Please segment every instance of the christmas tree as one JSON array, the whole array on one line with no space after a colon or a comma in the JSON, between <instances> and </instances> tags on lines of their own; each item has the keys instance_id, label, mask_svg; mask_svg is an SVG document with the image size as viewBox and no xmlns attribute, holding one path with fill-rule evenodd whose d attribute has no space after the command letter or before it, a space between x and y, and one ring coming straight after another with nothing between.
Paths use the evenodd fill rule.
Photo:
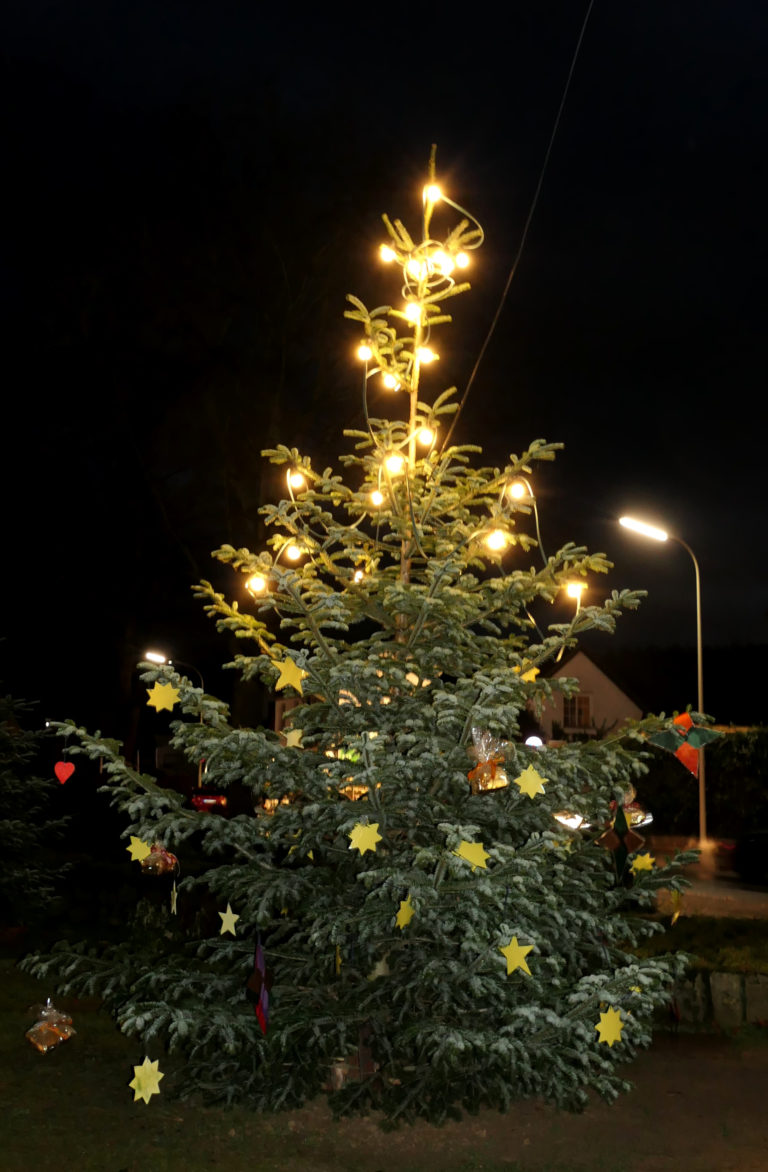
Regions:
<instances>
[{"instance_id":1,"label":"christmas tree","mask_svg":"<svg viewBox=\"0 0 768 1172\"><path fill-rule=\"evenodd\" d=\"M145 665L150 704L173 709L174 744L205 767L208 786L249 794L250 811L232 816L190 808L182 796L127 766L116 743L67 723L72 749L101 759L109 797L125 814L130 856L174 890L155 910L158 930L100 953L67 944L26 964L64 991L99 992L125 1032L141 1038L155 1061L165 1045L185 1054L185 1089L267 1110L294 1107L326 1092L338 1114L376 1109L385 1121L431 1120L533 1096L578 1111L592 1088L610 1101L628 1085L617 1070L650 1042L654 1020L685 964L679 956L639 959L637 945L662 927L653 913L659 888L682 889L681 866L659 867L632 826L626 804L643 769L646 740L671 724L653 716L605 739L540 747L524 744L521 730L554 690L576 691L576 681L547 679L547 669L588 630L609 631L642 594L616 589L599 605L578 607L569 622L540 628L549 606L569 581L611 569L606 557L571 543L545 559L532 535L534 467L553 458L559 445L538 440L502 468L481 466L480 447L450 444L454 389L429 395L438 327L449 323L448 301L468 288L459 278L484 237L476 221L436 187L430 173L417 237L386 215L381 260L389 265L396 303L371 310L353 296L346 314L359 332L364 424L348 436L343 476L285 445L263 454L285 472L285 499L263 508L270 549L257 552L225 545L214 555L240 577L244 607L204 582L197 589L213 619L243 642L232 668L289 702L281 731L232 727L227 707L170 667ZM372 410L391 395L392 419ZM453 221L439 239L438 222Z\"/></svg>"},{"instance_id":2,"label":"christmas tree","mask_svg":"<svg viewBox=\"0 0 768 1172\"><path fill-rule=\"evenodd\" d=\"M39 925L54 914L57 885L66 870L55 857L53 846L67 820L52 815L52 803L57 784L54 778L41 776L42 748L45 732L32 726L34 704L6 693L0 696L0 853L3 863L0 873L0 919L7 939L20 938L29 928Z\"/></svg>"}]
</instances>

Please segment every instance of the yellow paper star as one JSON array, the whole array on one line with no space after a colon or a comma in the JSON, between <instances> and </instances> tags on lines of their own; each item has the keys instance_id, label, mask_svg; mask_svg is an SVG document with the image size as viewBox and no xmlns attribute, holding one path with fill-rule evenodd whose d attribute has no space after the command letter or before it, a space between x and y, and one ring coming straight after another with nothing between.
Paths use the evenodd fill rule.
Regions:
<instances>
[{"instance_id":1,"label":"yellow paper star","mask_svg":"<svg viewBox=\"0 0 768 1172\"><path fill-rule=\"evenodd\" d=\"M149 699L147 702L148 706L153 707L159 712L162 709L172 710L173 706L179 699L180 693L174 686L169 683L163 683L155 682L152 689L147 689Z\"/></svg>"},{"instance_id":2,"label":"yellow paper star","mask_svg":"<svg viewBox=\"0 0 768 1172\"><path fill-rule=\"evenodd\" d=\"M134 1092L134 1102L143 1099L148 1105L153 1094L159 1094L159 1082L165 1075L158 1070L159 1060L152 1062L146 1056L142 1064L133 1067L134 1077L128 1085Z\"/></svg>"},{"instance_id":3,"label":"yellow paper star","mask_svg":"<svg viewBox=\"0 0 768 1172\"><path fill-rule=\"evenodd\" d=\"M239 920L240 916L232 911L230 904L228 903L225 913L220 912L218 913L223 922L219 934L223 934L229 931L232 935L236 935L235 927L235 923Z\"/></svg>"},{"instance_id":4,"label":"yellow paper star","mask_svg":"<svg viewBox=\"0 0 768 1172\"><path fill-rule=\"evenodd\" d=\"M642 871L652 871L655 860L656 859L647 852L637 856L633 860L631 866L631 871L636 874Z\"/></svg>"},{"instance_id":5,"label":"yellow paper star","mask_svg":"<svg viewBox=\"0 0 768 1172\"><path fill-rule=\"evenodd\" d=\"M519 787L521 794L525 794L532 799L539 793L544 793L544 783L549 780L544 778L538 773L534 767L529 765L515 780L515 784Z\"/></svg>"},{"instance_id":6,"label":"yellow paper star","mask_svg":"<svg viewBox=\"0 0 768 1172\"><path fill-rule=\"evenodd\" d=\"M601 1013L599 1023L594 1027L599 1033L599 1043L606 1042L611 1048L615 1042L621 1041L621 1033L623 1026L620 1011L610 1007L606 1012Z\"/></svg>"},{"instance_id":7,"label":"yellow paper star","mask_svg":"<svg viewBox=\"0 0 768 1172\"><path fill-rule=\"evenodd\" d=\"M462 841L459 847L454 853L470 863L473 871L478 867L487 869L487 865L485 860L489 857L489 853L484 850L482 843L473 843L466 841Z\"/></svg>"},{"instance_id":8,"label":"yellow paper star","mask_svg":"<svg viewBox=\"0 0 768 1172\"><path fill-rule=\"evenodd\" d=\"M282 732L284 742L286 747L300 747L301 743L303 730L300 728L291 728Z\"/></svg>"},{"instance_id":9,"label":"yellow paper star","mask_svg":"<svg viewBox=\"0 0 768 1172\"><path fill-rule=\"evenodd\" d=\"M533 946L523 946L518 943L517 937L513 937L509 944L504 947L500 947L500 950L505 957L507 962L507 975L513 973L517 968L521 968L526 974L531 975L528 965L525 959L527 955L533 948Z\"/></svg>"},{"instance_id":10,"label":"yellow paper star","mask_svg":"<svg viewBox=\"0 0 768 1172\"><path fill-rule=\"evenodd\" d=\"M290 657L276 663L280 670L280 674L275 686L277 690L281 689L287 686L293 687L301 696L303 694L302 685L302 680L307 677L308 673L299 667L297 663Z\"/></svg>"},{"instance_id":11,"label":"yellow paper star","mask_svg":"<svg viewBox=\"0 0 768 1172\"><path fill-rule=\"evenodd\" d=\"M377 843L381 840L382 836L378 834L378 823L364 824L358 822L348 836L351 839L349 849L358 849L363 856L368 849L375 852L377 848Z\"/></svg>"},{"instance_id":12,"label":"yellow paper star","mask_svg":"<svg viewBox=\"0 0 768 1172\"><path fill-rule=\"evenodd\" d=\"M125 849L130 853L132 861L140 861L146 857L151 853L151 846L147 843L136 836L131 836L129 844Z\"/></svg>"},{"instance_id":13,"label":"yellow paper star","mask_svg":"<svg viewBox=\"0 0 768 1172\"><path fill-rule=\"evenodd\" d=\"M523 668L516 666L513 670L520 675L522 671L521 678L523 682L533 682L540 673L539 669L533 666L526 668L523 664Z\"/></svg>"},{"instance_id":14,"label":"yellow paper star","mask_svg":"<svg viewBox=\"0 0 768 1172\"><path fill-rule=\"evenodd\" d=\"M411 903L410 893L405 900L400 902L399 909L396 919L396 924L398 928L403 929L407 926L415 914L415 910Z\"/></svg>"}]
</instances>

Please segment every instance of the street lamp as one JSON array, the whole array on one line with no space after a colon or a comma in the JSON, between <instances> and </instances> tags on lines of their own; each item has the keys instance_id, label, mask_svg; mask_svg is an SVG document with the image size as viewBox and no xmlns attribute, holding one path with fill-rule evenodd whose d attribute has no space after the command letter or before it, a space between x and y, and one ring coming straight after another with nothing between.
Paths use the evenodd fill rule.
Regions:
<instances>
[{"instance_id":1,"label":"street lamp","mask_svg":"<svg viewBox=\"0 0 768 1172\"><path fill-rule=\"evenodd\" d=\"M695 573L697 640L697 683L698 687L697 706L700 713L704 713L703 684L703 653L701 607L701 590L699 564L691 547L683 540L657 527L627 516L619 517L619 523L624 527L645 537L662 542L671 539L684 548L692 559ZM699 753L698 786L699 790L699 844L702 849L707 845L705 772L704 748L700 748Z\"/></svg>"}]
</instances>

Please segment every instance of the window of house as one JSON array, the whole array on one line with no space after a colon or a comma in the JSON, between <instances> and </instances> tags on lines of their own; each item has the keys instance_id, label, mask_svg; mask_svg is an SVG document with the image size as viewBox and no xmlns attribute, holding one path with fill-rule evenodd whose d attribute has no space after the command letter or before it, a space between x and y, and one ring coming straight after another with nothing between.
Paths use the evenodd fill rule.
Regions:
<instances>
[{"instance_id":1,"label":"window of house","mask_svg":"<svg viewBox=\"0 0 768 1172\"><path fill-rule=\"evenodd\" d=\"M589 695L581 694L564 698L564 727L570 729L582 729L591 728L593 724L591 699Z\"/></svg>"}]
</instances>

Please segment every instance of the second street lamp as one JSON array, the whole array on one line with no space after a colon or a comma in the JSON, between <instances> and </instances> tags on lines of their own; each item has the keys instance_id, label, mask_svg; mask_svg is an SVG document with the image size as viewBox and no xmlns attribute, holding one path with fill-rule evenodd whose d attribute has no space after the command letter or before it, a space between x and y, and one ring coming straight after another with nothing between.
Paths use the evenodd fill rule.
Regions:
<instances>
[{"instance_id":1,"label":"second street lamp","mask_svg":"<svg viewBox=\"0 0 768 1172\"><path fill-rule=\"evenodd\" d=\"M682 539L666 532L662 529L632 517L624 516L618 519L622 526L645 537L662 542L673 540L687 551L693 562L695 575L696 618L697 672L697 705L699 713L704 713L703 682L703 652L701 606L701 588L699 564L691 547ZM704 748L699 750L698 767L699 827L699 845L702 850L707 844L705 769Z\"/></svg>"}]
</instances>

